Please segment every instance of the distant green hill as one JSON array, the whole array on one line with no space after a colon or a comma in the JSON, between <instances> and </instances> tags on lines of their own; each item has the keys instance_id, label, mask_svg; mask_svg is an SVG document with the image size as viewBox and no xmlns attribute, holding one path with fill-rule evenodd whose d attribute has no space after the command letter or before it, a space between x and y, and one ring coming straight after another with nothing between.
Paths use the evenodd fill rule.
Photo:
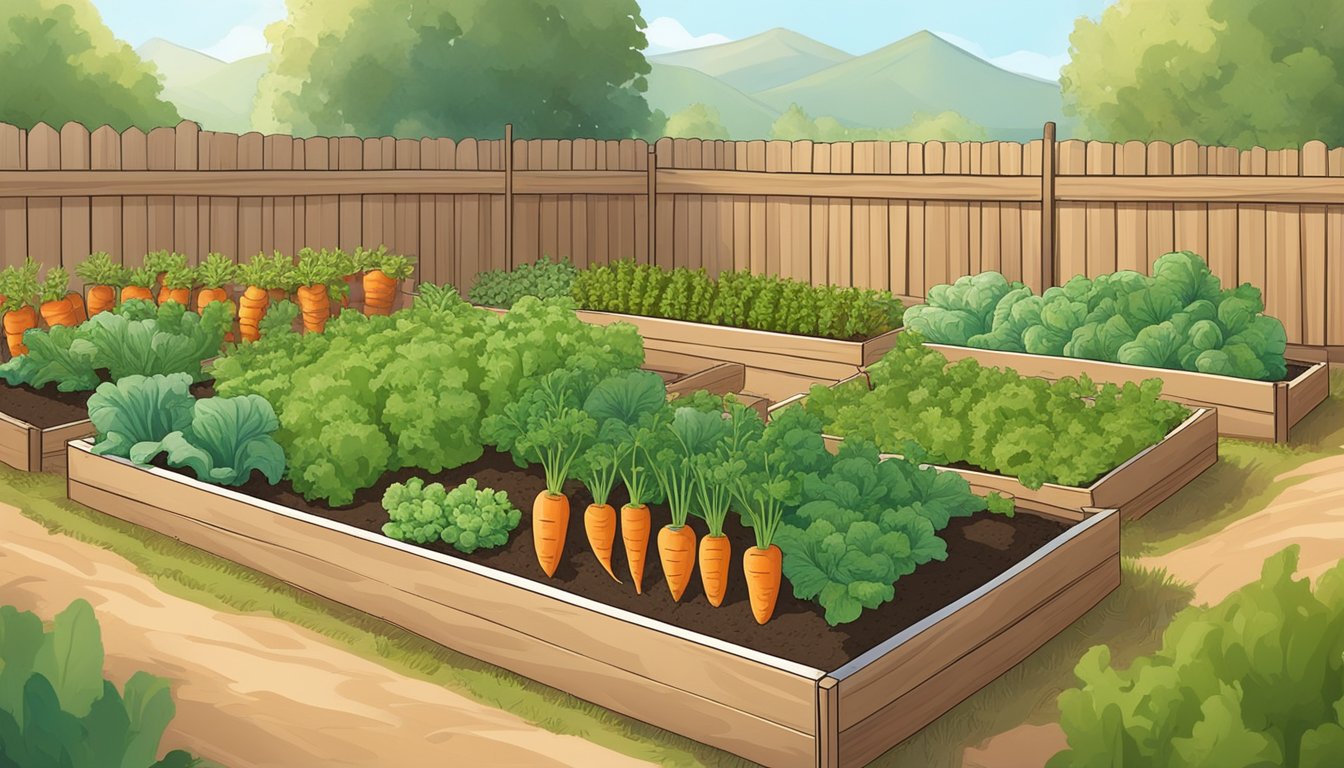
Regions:
<instances>
[{"instance_id":1,"label":"distant green hill","mask_svg":"<svg viewBox=\"0 0 1344 768\"><path fill-rule=\"evenodd\" d=\"M689 50L649 56L649 62L686 67L707 74L744 93L755 93L792 82L853 58L851 54L829 46L787 29L776 28L741 40Z\"/></svg>"},{"instance_id":2,"label":"distant green hill","mask_svg":"<svg viewBox=\"0 0 1344 768\"><path fill-rule=\"evenodd\" d=\"M1045 120L1061 121L1062 106L1058 84L1002 70L925 30L877 50L784 85L752 94L756 99L779 111L796 102L811 115L830 115L847 124L868 127L901 127L909 123L915 112L937 113L952 110L987 128L992 139L1021 140L1039 137Z\"/></svg>"},{"instance_id":3,"label":"distant green hill","mask_svg":"<svg viewBox=\"0 0 1344 768\"><path fill-rule=\"evenodd\" d=\"M651 108L663 110L669 116L694 103L703 103L718 110L723 123L731 136L737 139L768 138L771 126L779 114L750 96L707 74L685 67L652 62L652 71L648 77L649 89L646 96Z\"/></svg>"},{"instance_id":4,"label":"distant green hill","mask_svg":"<svg viewBox=\"0 0 1344 768\"><path fill-rule=\"evenodd\" d=\"M142 57L158 66L164 85L163 96L175 104L183 117L200 123L204 129L240 133L251 130L250 119L258 82L267 65L267 56L263 54L228 63L196 51L156 38L145 42L137 51Z\"/></svg>"}]
</instances>

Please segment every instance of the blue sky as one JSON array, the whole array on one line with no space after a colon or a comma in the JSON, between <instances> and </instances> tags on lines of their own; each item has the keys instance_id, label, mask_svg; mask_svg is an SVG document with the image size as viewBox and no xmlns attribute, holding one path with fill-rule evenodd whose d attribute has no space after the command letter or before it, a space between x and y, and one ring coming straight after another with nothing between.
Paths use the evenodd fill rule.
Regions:
<instances>
[{"instance_id":1,"label":"blue sky","mask_svg":"<svg viewBox=\"0 0 1344 768\"><path fill-rule=\"evenodd\" d=\"M851 53L863 54L925 28L1006 68L1052 78L1066 58L1069 34L1077 16L1097 16L1111 0L941 0L676 0L640 0L644 18L649 24L650 52L679 49L746 37L774 27L787 27ZM230 60L264 51L261 29L286 13L283 0L93 0L114 32L136 46L156 36Z\"/></svg>"}]
</instances>

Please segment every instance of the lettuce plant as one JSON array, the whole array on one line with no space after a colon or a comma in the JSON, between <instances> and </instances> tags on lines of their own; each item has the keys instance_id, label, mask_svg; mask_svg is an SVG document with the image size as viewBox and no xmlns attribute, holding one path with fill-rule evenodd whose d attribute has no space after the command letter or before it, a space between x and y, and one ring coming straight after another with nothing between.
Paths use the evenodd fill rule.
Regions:
<instances>
[{"instance_id":1,"label":"lettuce plant","mask_svg":"<svg viewBox=\"0 0 1344 768\"><path fill-rule=\"evenodd\" d=\"M187 753L176 749L157 759L160 741L175 712L169 681L140 671L133 673L120 690L103 676L104 653L100 629L92 608L85 600L77 600L56 616L49 631L37 615L7 606L0 607L0 766L63 766L69 768L190 768L199 763Z\"/></svg>"},{"instance_id":2,"label":"lettuce plant","mask_svg":"<svg viewBox=\"0 0 1344 768\"><path fill-rule=\"evenodd\" d=\"M414 477L403 483L393 483L384 493L382 505L390 520L383 527L384 534L396 540L425 544L441 540L467 555L479 549L495 548L507 544L509 534L520 524L521 512L510 501L505 492L479 487L474 477L448 492L441 483L426 484L422 478Z\"/></svg>"},{"instance_id":3,"label":"lettuce plant","mask_svg":"<svg viewBox=\"0 0 1344 768\"><path fill-rule=\"evenodd\" d=\"M906 326L937 343L1016 352L1082 358L1264 380L1279 380L1286 374L1286 336L1281 322L1265 314L1260 291L1249 284L1224 290L1198 254L1184 251L1165 254L1154 263L1152 277L1128 270L1091 278L1075 277L1063 286L1048 288L1039 298L1021 283L1011 283L995 271L963 277L953 284L931 287L925 303L906 312Z\"/></svg>"},{"instance_id":4,"label":"lettuce plant","mask_svg":"<svg viewBox=\"0 0 1344 768\"><path fill-rule=\"evenodd\" d=\"M195 401L190 392L191 378L186 373L145 377L133 374L118 381L100 384L88 401L89 416L96 434L92 452L96 455L109 455L130 459L138 446L158 443L171 433L187 429L191 422Z\"/></svg>"},{"instance_id":5,"label":"lettuce plant","mask_svg":"<svg viewBox=\"0 0 1344 768\"><path fill-rule=\"evenodd\" d=\"M278 483L283 476L285 465L284 451L272 438L279 424L271 405L257 394L234 398L208 398L195 401L190 423L185 429L169 433L159 442L144 442L132 447L130 458L136 463L147 464L164 452L169 466L190 468L200 480L220 485L235 486L245 484L254 471L260 471L270 484Z\"/></svg>"}]
</instances>

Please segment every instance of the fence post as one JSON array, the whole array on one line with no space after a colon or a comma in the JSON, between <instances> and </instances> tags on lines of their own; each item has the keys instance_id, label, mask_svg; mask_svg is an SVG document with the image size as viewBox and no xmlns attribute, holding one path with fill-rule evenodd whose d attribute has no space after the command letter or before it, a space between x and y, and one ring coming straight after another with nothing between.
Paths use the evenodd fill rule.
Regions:
<instances>
[{"instance_id":1,"label":"fence post","mask_svg":"<svg viewBox=\"0 0 1344 768\"><path fill-rule=\"evenodd\" d=\"M1056 273L1056 211L1055 188L1056 166L1056 123L1046 122L1043 129L1041 202L1042 206L1041 227L1041 292L1057 284Z\"/></svg>"},{"instance_id":2,"label":"fence post","mask_svg":"<svg viewBox=\"0 0 1344 768\"><path fill-rule=\"evenodd\" d=\"M648 256L649 264L657 264L656 253L656 197L657 183L656 160L656 150L653 144L649 144L647 156L647 192L646 196L647 212L647 220Z\"/></svg>"},{"instance_id":3,"label":"fence post","mask_svg":"<svg viewBox=\"0 0 1344 768\"><path fill-rule=\"evenodd\" d=\"M505 207L505 248L506 262L509 269L514 267L514 237L513 226L514 212L513 179L514 165L513 158L514 152L512 123L505 125L504 139Z\"/></svg>"}]
</instances>

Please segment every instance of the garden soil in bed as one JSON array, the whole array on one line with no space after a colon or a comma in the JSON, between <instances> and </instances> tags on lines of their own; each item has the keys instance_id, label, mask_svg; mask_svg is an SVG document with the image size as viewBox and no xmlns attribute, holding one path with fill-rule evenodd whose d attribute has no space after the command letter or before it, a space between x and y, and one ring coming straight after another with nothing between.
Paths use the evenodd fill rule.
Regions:
<instances>
[{"instance_id":1,"label":"garden soil in bed","mask_svg":"<svg viewBox=\"0 0 1344 768\"><path fill-rule=\"evenodd\" d=\"M589 551L582 516L591 498L578 483L566 486L572 509L564 558L554 578L546 580L536 560L529 523L533 498L544 484L540 467L517 468L509 456L488 449L484 458L465 466L433 475L411 469L385 475L375 487L361 491L351 505L337 509L307 502L291 490L288 482L269 487L258 475L237 491L381 535L386 516L379 502L386 486L418 475L451 488L473 476L483 486L505 491L524 516L505 547L463 555L442 542L428 548L571 592L631 612L816 668L834 669L992 580L1067 529L1068 525L1026 513L1007 518L985 512L954 520L941 534L948 544L948 560L929 562L896 583L896 598L875 611L865 611L859 620L833 628L824 622L822 609L814 602L795 599L785 579L774 617L764 629L753 621L741 572L741 554L755 539L730 516L726 531L733 545L733 569L723 606L713 609L704 597L697 572L679 604L672 600L664 581L655 545L657 528L668 519L666 509L653 507L654 534L649 546L641 596L634 593L619 536L614 551L614 568L623 585L612 581ZM698 534L704 534L703 521L692 520ZM612 504L624 502L616 493Z\"/></svg>"},{"instance_id":2,"label":"garden soil in bed","mask_svg":"<svg viewBox=\"0 0 1344 768\"><path fill-rule=\"evenodd\" d=\"M94 391L59 392L54 383L37 389L24 385L14 387L0 381L0 412L41 429L51 428L87 419L87 402ZM198 398L213 396L213 382L203 382L192 386L191 393Z\"/></svg>"}]
</instances>

